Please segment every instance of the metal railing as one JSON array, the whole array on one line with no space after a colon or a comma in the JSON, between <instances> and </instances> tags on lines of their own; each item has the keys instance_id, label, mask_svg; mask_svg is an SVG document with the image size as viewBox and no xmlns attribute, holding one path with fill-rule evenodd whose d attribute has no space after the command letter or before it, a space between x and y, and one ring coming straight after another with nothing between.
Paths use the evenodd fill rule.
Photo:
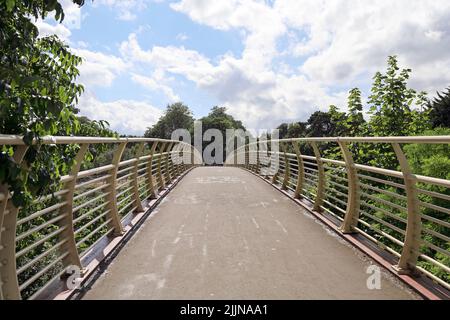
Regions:
<instances>
[{"instance_id":1,"label":"metal railing","mask_svg":"<svg viewBox=\"0 0 450 320\"><path fill-rule=\"evenodd\" d=\"M85 258L101 241L107 244L123 234L130 217L146 210L146 205L153 199L158 198L163 190L197 163L201 163L201 155L190 145L179 141L144 138L55 137L44 137L39 144L74 145L78 146L74 164L68 171L69 173L61 178L56 192L34 200L32 205L26 211L14 206L7 185L0 185L0 299L36 298L64 274L68 266L75 266L83 270L86 266ZM14 150L13 160L20 166L29 147L25 145L21 137L0 135L0 146L12 146ZM84 158L90 147L96 145L109 146L109 163L94 166ZM128 154L128 159L123 159L124 153Z\"/></svg>"},{"instance_id":2,"label":"metal railing","mask_svg":"<svg viewBox=\"0 0 450 320\"><path fill-rule=\"evenodd\" d=\"M450 289L450 180L420 175L413 173L402 148L403 144L450 144L450 136L431 136L429 137L356 137L326 138L302 138L252 142L240 148L226 159L226 165L242 167L269 180L273 184L284 190L307 205L310 209L333 219L343 233L358 233L392 254L397 262L394 269L400 274L422 273L447 289ZM399 170L391 170L360 163L355 163L353 151L360 146L373 147L382 144L389 148L395 156ZM321 154L333 148L332 159ZM310 155L300 153L301 148L309 150ZM273 151L269 150L274 142L278 147Z\"/></svg>"}]
</instances>

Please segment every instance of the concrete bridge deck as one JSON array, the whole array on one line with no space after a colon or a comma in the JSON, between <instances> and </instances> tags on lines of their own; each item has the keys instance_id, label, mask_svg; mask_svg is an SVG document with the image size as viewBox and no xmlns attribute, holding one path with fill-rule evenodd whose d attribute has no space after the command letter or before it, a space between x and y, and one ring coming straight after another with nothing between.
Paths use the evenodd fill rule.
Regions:
<instances>
[{"instance_id":1,"label":"concrete bridge deck","mask_svg":"<svg viewBox=\"0 0 450 320\"><path fill-rule=\"evenodd\" d=\"M229 167L199 167L188 173L150 216L83 297L87 299L414 299L418 297L386 271L382 271L381 290L368 290L366 283L369 276L365 269L372 263L370 259L345 242L315 219L309 213L259 178L241 169Z\"/></svg>"}]
</instances>

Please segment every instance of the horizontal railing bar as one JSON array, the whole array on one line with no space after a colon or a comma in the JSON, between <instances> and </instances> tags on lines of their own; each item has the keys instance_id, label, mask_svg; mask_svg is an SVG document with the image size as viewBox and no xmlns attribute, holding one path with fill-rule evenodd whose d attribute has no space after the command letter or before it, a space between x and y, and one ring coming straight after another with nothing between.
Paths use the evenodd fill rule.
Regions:
<instances>
[{"instance_id":1,"label":"horizontal railing bar","mask_svg":"<svg viewBox=\"0 0 450 320\"><path fill-rule=\"evenodd\" d=\"M78 247L85 242L91 237L95 234L96 234L109 223L113 220L110 218L108 219L98 227L92 231L79 241L76 244L77 248Z\"/></svg>"},{"instance_id":2,"label":"horizontal railing bar","mask_svg":"<svg viewBox=\"0 0 450 320\"><path fill-rule=\"evenodd\" d=\"M107 196L110 192L107 192L103 193L94 198L87 201L83 203L78 206L77 206L72 209L72 213L74 213L83 208L103 198Z\"/></svg>"},{"instance_id":3,"label":"horizontal railing bar","mask_svg":"<svg viewBox=\"0 0 450 320\"><path fill-rule=\"evenodd\" d=\"M116 195L116 198L118 198L125 194L126 193L133 189L133 186L131 186L127 188Z\"/></svg>"},{"instance_id":4,"label":"horizontal railing bar","mask_svg":"<svg viewBox=\"0 0 450 320\"><path fill-rule=\"evenodd\" d=\"M391 212L368 203L362 200L361 199L360 203L365 206L373 210L381 212L386 215L399 221L406 224L407 222L408 221L400 216L399 216L392 213Z\"/></svg>"},{"instance_id":5,"label":"horizontal railing bar","mask_svg":"<svg viewBox=\"0 0 450 320\"><path fill-rule=\"evenodd\" d=\"M33 265L40 261L41 259L45 257L50 253L64 244L68 241L67 239L63 239L51 247L47 249L32 260L28 262L24 265L20 267L17 269L17 273L18 275L22 273Z\"/></svg>"},{"instance_id":6,"label":"horizontal railing bar","mask_svg":"<svg viewBox=\"0 0 450 320\"><path fill-rule=\"evenodd\" d=\"M19 226L26 222L30 221L39 217L46 214L56 210L66 205L67 203L65 200L64 202L53 205L42 210L36 212L17 221L17 226Z\"/></svg>"},{"instance_id":7,"label":"horizontal railing bar","mask_svg":"<svg viewBox=\"0 0 450 320\"><path fill-rule=\"evenodd\" d=\"M105 188L109 186L109 184L104 184L100 186L93 189L89 190L77 195L73 198L73 201L75 201L81 198L89 195Z\"/></svg>"},{"instance_id":8,"label":"horizontal railing bar","mask_svg":"<svg viewBox=\"0 0 450 320\"><path fill-rule=\"evenodd\" d=\"M450 237L447 236L443 234L437 232L431 229L425 227L421 229L423 230L422 231L430 235L441 239L442 240L449 242L450 242Z\"/></svg>"},{"instance_id":9,"label":"horizontal railing bar","mask_svg":"<svg viewBox=\"0 0 450 320\"><path fill-rule=\"evenodd\" d=\"M449 267L434 259L426 255L420 253L419 258L421 258L428 261L428 262L432 263L436 266L442 269L448 273L450 273L450 267Z\"/></svg>"},{"instance_id":10,"label":"horizontal railing bar","mask_svg":"<svg viewBox=\"0 0 450 320\"><path fill-rule=\"evenodd\" d=\"M438 192L431 191L419 188L416 190L420 193L428 195L432 197L439 198L445 200L450 201L450 195L438 193Z\"/></svg>"},{"instance_id":11,"label":"horizontal railing bar","mask_svg":"<svg viewBox=\"0 0 450 320\"><path fill-rule=\"evenodd\" d=\"M450 252L435 245L431 243L426 240L423 240L422 243L424 245L431 249L432 249L442 254L448 256L446 257L450 257Z\"/></svg>"},{"instance_id":12,"label":"horizontal railing bar","mask_svg":"<svg viewBox=\"0 0 450 320\"><path fill-rule=\"evenodd\" d=\"M52 238L56 236L60 233L67 229L67 226L63 226L35 242L29 246L16 253L16 258L18 258L20 257L31 250L47 241Z\"/></svg>"},{"instance_id":13,"label":"horizontal railing bar","mask_svg":"<svg viewBox=\"0 0 450 320\"><path fill-rule=\"evenodd\" d=\"M107 215L110 211L111 210L106 210L106 211L102 213L96 217L94 219L83 225L79 228L74 231L74 234L77 235L84 230Z\"/></svg>"},{"instance_id":14,"label":"horizontal railing bar","mask_svg":"<svg viewBox=\"0 0 450 320\"><path fill-rule=\"evenodd\" d=\"M358 219L358 223L359 222L372 230L377 233L383 236L392 242L402 247L404 246L403 242L402 242L394 237L379 229L361 219ZM387 244L386 246L388 247Z\"/></svg>"},{"instance_id":15,"label":"horizontal railing bar","mask_svg":"<svg viewBox=\"0 0 450 320\"><path fill-rule=\"evenodd\" d=\"M382 242L377 239L373 237L363 230L357 227L354 227L355 230L363 235L375 243L380 247L383 249L384 249L391 253L395 256L399 258L401 256L400 253L399 253ZM364 223L360 220L359 222L366 226L370 228L370 225L366 223ZM380 232L378 232L372 229L374 231L378 233Z\"/></svg>"},{"instance_id":16,"label":"horizontal railing bar","mask_svg":"<svg viewBox=\"0 0 450 320\"><path fill-rule=\"evenodd\" d=\"M110 165L112 164L108 165L107 165L91 169L82 171L78 173L77 178L80 179L93 175L94 175L107 171L114 169L114 165Z\"/></svg>"},{"instance_id":17,"label":"horizontal railing bar","mask_svg":"<svg viewBox=\"0 0 450 320\"><path fill-rule=\"evenodd\" d=\"M450 223L443 220L440 220L436 218L429 216L425 214L420 214L420 217L431 222L438 224L445 227L450 228Z\"/></svg>"},{"instance_id":18,"label":"horizontal railing bar","mask_svg":"<svg viewBox=\"0 0 450 320\"><path fill-rule=\"evenodd\" d=\"M386 227L387 227L403 235L403 236L405 235L405 231L399 228L384 220L368 213L362 210L361 209L361 213L365 216L371 219L380 223Z\"/></svg>"},{"instance_id":19,"label":"horizontal railing bar","mask_svg":"<svg viewBox=\"0 0 450 320\"><path fill-rule=\"evenodd\" d=\"M362 179L370 180L376 182L388 185L402 189L405 189L405 186L401 184L386 180L373 177L358 173L357 176Z\"/></svg>"},{"instance_id":20,"label":"horizontal railing bar","mask_svg":"<svg viewBox=\"0 0 450 320\"><path fill-rule=\"evenodd\" d=\"M83 220L88 216L94 213L105 206L109 203L109 201L105 201L105 202L90 210L77 217L73 220L73 224L77 224L79 222Z\"/></svg>"},{"instance_id":21,"label":"horizontal railing bar","mask_svg":"<svg viewBox=\"0 0 450 320\"><path fill-rule=\"evenodd\" d=\"M33 204L41 203L49 200L53 198L59 197L63 195L68 193L70 191L67 189L62 189L52 194L44 195L46 196L41 196L37 198L32 201Z\"/></svg>"},{"instance_id":22,"label":"horizontal railing bar","mask_svg":"<svg viewBox=\"0 0 450 320\"><path fill-rule=\"evenodd\" d=\"M67 213L63 213L63 214L57 216L27 231L16 236L16 242L18 242L31 235L34 233L39 231L47 227L56 222L61 220L67 216Z\"/></svg>"},{"instance_id":23,"label":"horizontal railing bar","mask_svg":"<svg viewBox=\"0 0 450 320\"><path fill-rule=\"evenodd\" d=\"M152 138L120 138L98 137L70 136L44 136L39 139L39 144L101 144L114 143L112 144L127 142L161 142L182 143L181 141L175 140L162 139ZM0 145L25 145L23 137L15 135L8 135L0 134ZM37 144L38 140L34 139L33 144Z\"/></svg>"},{"instance_id":24,"label":"horizontal railing bar","mask_svg":"<svg viewBox=\"0 0 450 320\"><path fill-rule=\"evenodd\" d=\"M75 190L82 188L83 188L90 185L98 182L103 181L111 177L111 175L109 174L102 176L101 177L90 180L87 181L79 184L75 185Z\"/></svg>"},{"instance_id":25,"label":"horizontal railing bar","mask_svg":"<svg viewBox=\"0 0 450 320\"><path fill-rule=\"evenodd\" d=\"M34 275L27 280L27 281L23 283L19 286L19 290L22 291L38 279L45 273L47 272L63 259L69 255L69 254L70 253L66 252L59 256L49 264Z\"/></svg>"}]
</instances>

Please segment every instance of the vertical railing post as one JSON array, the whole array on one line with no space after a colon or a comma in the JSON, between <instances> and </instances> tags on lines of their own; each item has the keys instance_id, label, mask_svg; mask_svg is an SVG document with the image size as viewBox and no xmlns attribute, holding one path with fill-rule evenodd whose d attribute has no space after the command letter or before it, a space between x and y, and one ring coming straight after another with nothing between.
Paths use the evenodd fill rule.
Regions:
<instances>
[{"instance_id":1,"label":"vertical railing post","mask_svg":"<svg viewBox=\"0 0 450 320\"><path fill-rule=\"evenodd\" d=\"M16 232L17 216L20 209L21 208L13 206L12 199L9 199L10 194L7 185L0 185L0 191L4 196L5 204L1 207L0 218L0 291L2 299L15 300L21 299L16 269ZM16 148L13 157L14 162L22 166L23 159L29 147L24 145Z\"/></svg>"},{"instance_id":2,"label":"vertical railing post","mask_svg":"<svg viewBox=\"0 0 450 320\"><path fill-rule=\"evenodd\" d=\"M270 170L272 173L272 168L273 166L275 171L274 172L271 181L272 184L276 184L277 180L278 180L279 170L279 164L278 162L274 168L272 161L273 163L273 155L274 153L271 149L270 158L270 162L271 170ZM278 156L278 160L279 162L279 158Z\"/></svg>"},{"instance_id":3,"label":"vertical railing post","mask_svg":"<svg viewBox=\"0 0 450 320\"><path fill-rule=\"evenodd\" d=\"M172 177L170 171L170 158L172 146L175 144L173 143L168 143L167 147L165 153L166 151L164 166L165 164L165 173L166 183L169 184L171 183L172 179ZM172 164L173 166L173 161Z\"/></svg>"},{"instance_id":4,"label":"vertical railing post","mask_svg":"<svg viewBox=\"0 0 450 320\"><path fill-rule=\"evenodd\" d=\"M190 165L193 166L195 165L195 148L192 144L190 147L190 154L191 152L190 157L191 161Z\"/></svg>"},{"instance_id":5,"label":"vertical railing post","mask_svg":"<svg viewBox=\"0 0 450 320\"><path fill-rule=\"evenodd\" d=\"M393 148L398 160L403 175L407 199L407 214L408 212L405 238L402 252L397 266L394 267L399 274L408 274L414 272L420 252L422 225L420 213L420 208L417 187L417 179L414 174L413 174L405 155L401 147L398 143L392 143Z\"/></svg>"},{"instance_id":6,"label":"vertical railing post","mask_svg":"<svg viewBox=\"0 0 450 320\"><path fill-rule=\"evenodd\" d=\"M77 266L82 270L82 265L79 256L74 233L75 231L73 220L73 201L78 174L89 146L89 144L81 144L78 152L75 158L75 163L72 167L69 174L70 178L68 182L63 186L63 190L67 190L67 193L62 196L61 201L66 203L62 208L61 206L60 211L65 217L60 221L59 226L66 228L59 235L60 240L66 240L62 247L63 252L67 252L68 254L62 261L64 266Z\"/></svg>"},{"instance_id":7,"label":"vertical railing post","mask_svg":"<svg viewBox=\"0 0 450 320\"><path fill-rule=\"evenodd\" d=\"M138 174L138 170L140 159L143 153L143 151L145 147L145 142L140 142L136 150L135 157L136 161L134 165L132 173L133 173L132 178L133 194L134 202L136 206L136 211L134 212L142 212L143 210L142 202L141 201L139 191Z\"/></svg>"},{"instance_id":8,"label":"vertical railing post","mask_svg":"<svg viewBox=\"0 0 450 320\"><path fill-rule=\"evenodd\" d=\"M171 154L173 168L174 176L174 178L178 177L180 175L181 163L177 163L180 158L180 143L176 143L178 144L175 144L172 150L172 156ZM173 154L176 154L176 157L173 156ZM178 161L177 162L176 164L174 160Z\"/></svg>"},{"instance_id":9,"label":"vertical railing post","mask_svg":"<svg viewBox=\"0 0 450 320\"><path fill-rule=\"evenodd\" d=\"M290 177L290 166L289 161L287 157L287 143L281 143L280 145L282 149L284 158L285 169L283 182L281 187L283 190L287 190L288 185Z\"/></svg>"},{"instance_id":10,"label":"vertical railing post","mask_svg":"<svg viewBox=\"0 0 450 320\"><path fill-rule=\"evenodd\" d=\"M249 146L248 144L244 144L244 168L248 169L248 166L250 162L250 158L248 157L249 153Z\"/></svg>"},{"instance_id":11,"label":"vertical railing post","mask_svg":"<svg viewBox=\"0 0 450 320\"><path fill-rule=\"evenodd\" d=\"M344 233L355 233L355 227L357 226L360 212L360 188L359 181L356 168L354 162L353 157L350 151L346 142L338 141L345 163L347 173L348 183L348 195L346 211L345 216L340 229Z\"/></svg>"},{"instance_id":12,"label":"vertical railing post","mask_svg":"<svg viewBox=\"0 0 450 320\"><path fill-rule=\"evenodd\" d=\"M299 199L302 192L303 187L305 179L305 172L304 165L299 146L297 142L293 140L293 146L297 159L297 175L298 173L296 187L294 194L294 198Z\"/></svg>"},{"instance_id":13,"label":"vertical railing post","mask_svg":"<svg viewBox=\"0 0 450 320\"><path fill-rule=\"evenodd\" d=\"M159 145L159 153L157 165L157 176L159 183L159 190L161 190L165 189L165 182L162 173L162 161L163 153L165 149L166 144L167 143L163 142Z\"/></svg>"},{"instance_id":14,"label":"vertical railing post","mask_svg":"<svg viewBox=\"0 0 450 320\"><path fill-rule=\"evenodd\" d=\"M117 203L117 174L120 161L125 148L128 142L121 142L114 153L112 161L113 168L109 172L110 176L107 181L108 185L107 189L106 189L108 193L107 198L108 203L107 207L108 211L108 218L111 219L110 225L114 230L113 236L119 236L123 234L123 230L120 217L118 212Z\"/></svg>"},{"instance_id":15,"label":"vertical railing post","mask_svg":"<svg viewBox=\"0 0 450 320\"><path fill-rule=\"evenodd\" d=\"M158 193L155 188L153 181L153 156L158 144L158 141L154 141L151 147L149 157L147 164L147 168L146 172L147 176L147 187L149 194L149 198L152 199L157 197L157 193Z\"/></svg>"},{"instance_id":16,"label":"vertical railing post","mask_svg":"<svg viewBox=\"0 0 450 320\"><path fill-rule=\"evenodd\" d=\"M316 158L316 161L318 169L318 181L316 198L314 203L313 210L318 212L322 211L321 207L323 203L324 198L325 186L325 175L323 163L321 156L320 151L316 143L317 142L311 141L310 144L312 146L314 154Z\"/></svg>"},{"instance_id":17,"label":"vertical railing post","mask_svg":"<svg viewBox=\"0 0 450 320\"><path fill-rule=\"evenodd\" d=\"M256 165L255 170L256 174L260 174L260 163L259 146L259 140L257 137L256 142Z\"/></svg>"}]
</instances>

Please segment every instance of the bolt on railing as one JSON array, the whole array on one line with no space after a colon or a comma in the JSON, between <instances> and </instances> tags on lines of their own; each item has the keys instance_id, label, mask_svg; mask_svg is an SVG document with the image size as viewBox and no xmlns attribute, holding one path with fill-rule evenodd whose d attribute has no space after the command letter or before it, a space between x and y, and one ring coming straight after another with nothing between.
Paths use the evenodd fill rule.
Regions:
<instances>
[{"instance_id":1,"label":"bolt on railing","mask_svg":"<svg viewBox=\"0 0 450 320\"><path fill-rule=\"evenodd\" d=\"M342 233L359 233L393 255L399 262L392 268L400 274L423 274L444 287L450 290L450 180L416 174L412 171L401 145L406 144L450 144L450 136L431 136L429 137L365 137L299 138L263 141L255 141L258 164L254 166L246 162L244 166L238 163L239 154L245 153L247 160L248 145L239 148L227 157L226 166L238 166L259 175L281 189L285 190L312 210L335 222ZM356 163L350 147L359 144L373 146L377 144L386 144L391 146L398 162L399 171ZM330 145L334 145L333 159L323 157ZM278 155L279 163L260 163L259 159L275 159L274 155ZM309 155L303 154L300 148L309 151ZM339 151L341 160L334 159ZM275 143L277 150L270 148ZM281 180L280 175L285 175Z\"/></svg>"},{"instance_id":2,"label":"bolt on railing","mask_svg":"<svg viewBox=\"0 0 450 320\"><path fill-rule=\"evenodd\" d=\"M37 298L65 274L67 267L78 267L83 274L89 256L101 242L104 248L117 237L123 235L130 217L143 212L152 199L160 197L168 186L195 165L194 160L201 164L201 155L195 148L181 141L145 138L56 137L45 137L39 141L39 145L54 144L79 146L74 163L68 174L59 179L62 187L56 193L36 198L26 212L13 205L8 185L0 185L0 299ZM100 144L114 146L111 163L84 170L83 165L89 164L84 158L90 147ZM22 137L0 135L0 145L14 147L13 162L25 166L24 157L29 148L23 141ZM135 147L130 159L122 159L125 152L130 145Z\"/></svg>"}]
</instances>

